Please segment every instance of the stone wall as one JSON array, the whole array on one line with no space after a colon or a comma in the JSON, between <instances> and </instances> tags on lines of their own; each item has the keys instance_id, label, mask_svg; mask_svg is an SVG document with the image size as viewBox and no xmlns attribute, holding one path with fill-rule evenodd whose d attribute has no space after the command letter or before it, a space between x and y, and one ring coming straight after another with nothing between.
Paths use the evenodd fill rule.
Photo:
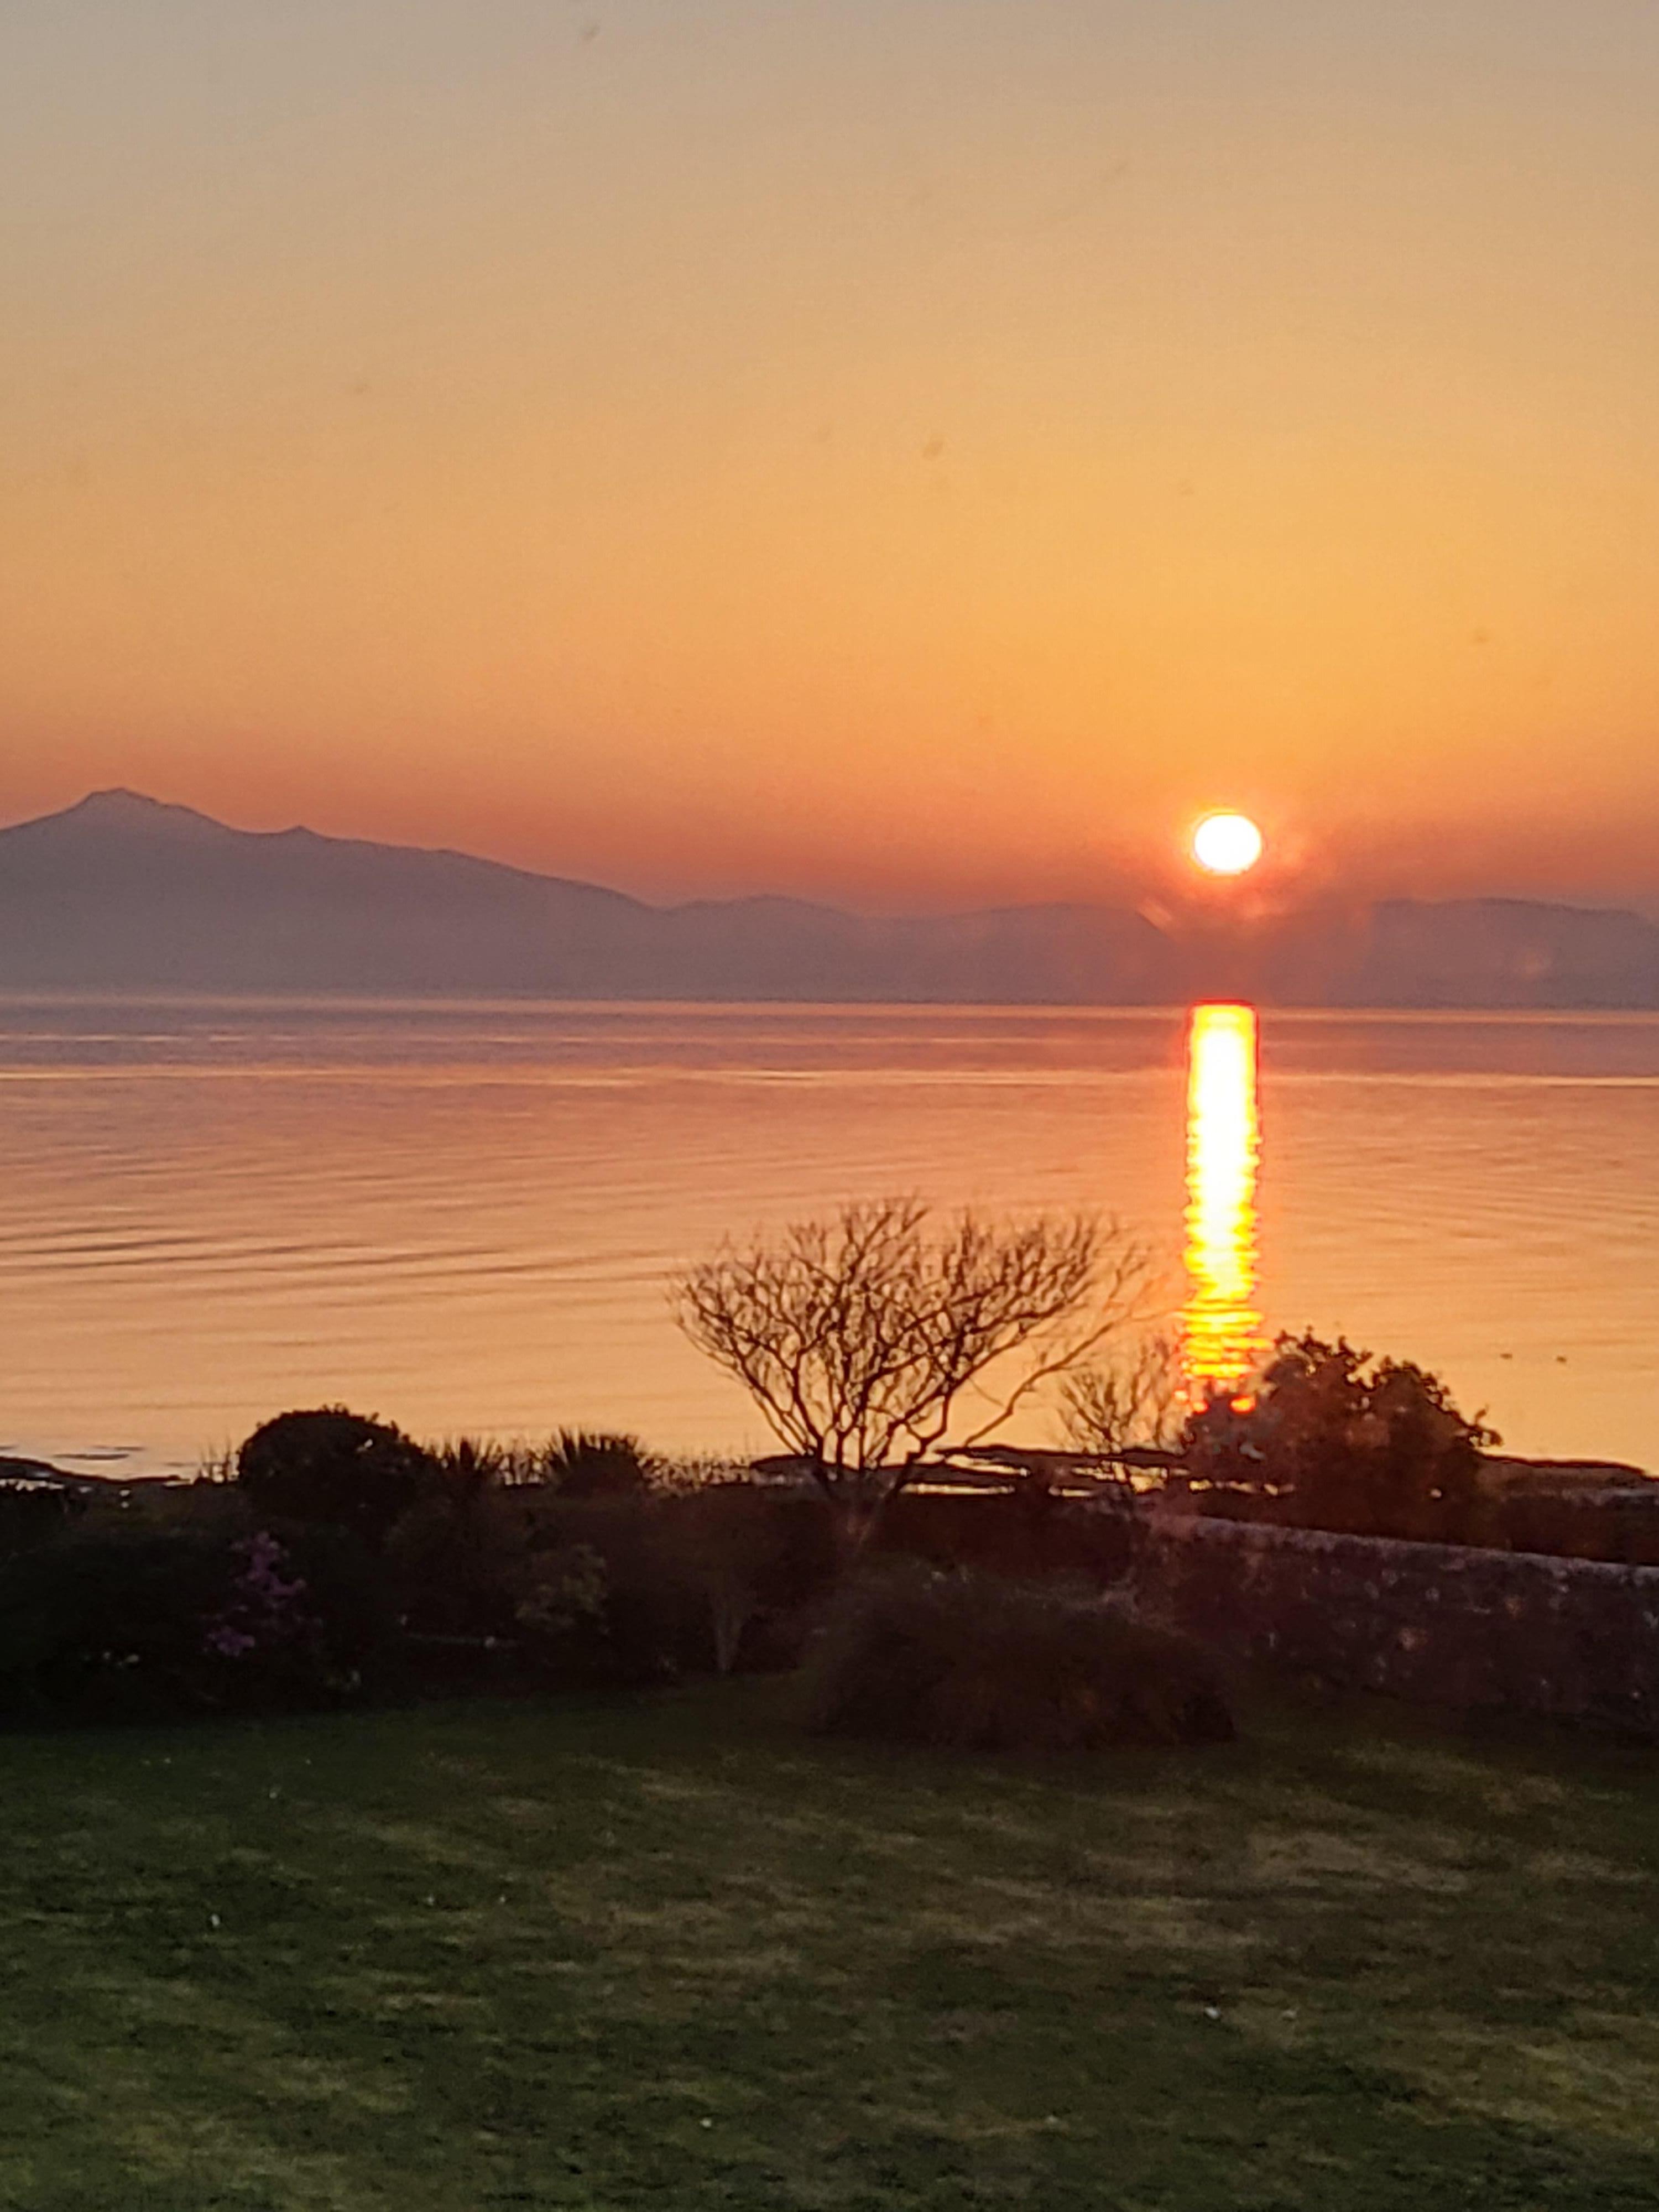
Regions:
<instances>
[{"instance_id":1,"label":"stone wall","mask_svg":"<svg viewBox=\"0 0 1659 2212\"><path fill-rule=\"evenodd\" d=\"M1659 1740L1659 1567L1397 1540L1213 1519L1154 1516L1144 1524L1131 1583L1144 1609L1238 1658L1269 1661L1327 1682L1464 1709L1501 1709L1582 1721Z\"/></svg>"}]
</instances>

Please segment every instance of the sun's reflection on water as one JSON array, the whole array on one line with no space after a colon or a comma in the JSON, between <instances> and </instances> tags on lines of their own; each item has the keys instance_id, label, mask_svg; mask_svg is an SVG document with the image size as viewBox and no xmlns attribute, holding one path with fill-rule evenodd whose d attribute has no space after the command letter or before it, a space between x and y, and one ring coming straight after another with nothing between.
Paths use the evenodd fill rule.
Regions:
<instances>
[{"instance_id":1,"label":"sun's reflection on water","mask_svg":"<svg viewBox=\"0 0 1659 2212\"><path fill-rule=\"evenodd\" d=\"M1182 1316L1182 1365L1188 1399L1198 1405L1218 1391L1237 1393L1246 1382L1261 1348L1261 1316L1255 1304L1257 1261L1255 1195L1260 1142L1257 1092L1257 1021L1253 1007L1216 1002L1194 1007L1188 1029L1188 1155L1185 1258L1188 1290Z\"/></svg>"}]
</instances>

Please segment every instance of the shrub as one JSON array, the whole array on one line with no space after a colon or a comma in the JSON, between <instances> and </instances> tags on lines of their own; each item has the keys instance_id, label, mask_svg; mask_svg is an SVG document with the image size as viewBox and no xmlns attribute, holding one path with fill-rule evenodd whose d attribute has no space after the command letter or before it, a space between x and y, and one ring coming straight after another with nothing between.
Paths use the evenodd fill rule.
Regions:
<instances>
[{"instance_id":1,"label":"shrub","mask_svg":"<svg viewBox=\"0 0 1659 2212\"><path fill-rule=\"evenodd\" d=\"M433 1457L396 1427L337 1407L285 1413L265 1423L246 1439L237 1455L237 1481L259 1517L328 1523L342 1527L375 1545L434 1482Z\"/></svg>"},{"instance_id":2,"label":"shrub","mask_svg":"<svg viewBox=\"0 0 1659 2212\"><path fill-rule=\"evenodd\" d=\"M544 1665L554 1672L592 1670L606 1630L610 1580L605 1559L592 1545L576 1544L564 1550L543 1552L532 1555L522 1580L514 1617Z\"/></svg>"},{"instance_id":3,"label":"shrub","mask_svg":"<svg viewBox=\"0 0 1659 2212\"><path fill-rule=\"evenodd\" d=\"M563 1615L568 1625L538 1637L532 1646L543 1677L598 1686L636 1686L672 1680L682 1672L707 1663L708 1635L688 1571L661 1500L641 1492L571 1498L545 1492L524 1498L528 1550L526 1589L532 1621L545 1609L550 1627Z\"/></svg>"},{"instance_id":4,"label":"shrub","mask_svg":"<svg viewBox=\"0 0 1659 2212\"><path fill-rule=\"evenodd\" d=\"M464 1439L432 1455L430 1483L387 1535L385 1549L398 1605L409 1626L420 1635L497 1637L512 1632L515 1607L523 1593L529 1536L526 1518L502 1486L510 1466L508 1455L499 1448Z\"/></svg>"},{"instance_id":5,"label":"shrub","mask_svg":"<svg viewBox=\"0 0 1659 2212\"><path fill-rule=\"evenodd\" d=\"M185 1527L80 1531L0 1565L0 1705L14 1713L40 1712L69 1718L112 1719L332 1702L355 1691L384 1646L387 1617L377 1597L375 1564L362 1546L338 1531L302 1529L234 1540L222 1534Z\"/></svg>"},{"instance_id":6,"label":"shrub","mask_svg":"<svg viewBox=\"0 0 1659 2212\"><path fill-rule=\"evenodd\" d=\"M543 1480L566 1498L581 1498L644 1495L651 1487L651 1469L638 1439L631 1435L561 1430L547 1449L543 1460Z\"/></svg>"},{"instance_id":7,"label":"shrub","mask_svg":"<svg viewBox=\"0 0 1659 2212\"><path fill-rule=\"evenodd\" d=\"M86 1717L121 1717L166 1714L201 1702L208 1665L204 1648L204 1625L224 1601L231 1576L228 1547L204 1536L140 1531L70 1535L9 1562L0 1571L0 1696L12 1712L41 1711Z\"/></svg>"},{"instance_id":8,"label":"shrub","mask_svg":"<svg viewBox=\"0 0 1659 2212\"><path fill-rule=\"evenodd\" d=\"M31 1548L58 1535L85 1510L85 1497L67 1486L22 1480L9 1480L0 1476L0 1554L8 1555Z\"/></svg>"},{"instance_id":9,"label":"shrub","mask_svg":"<svg viewBox=\"0 0 1659 2212\"><path fill-rule=\"evenodd\" d=\"M905 1562L884 1567L849 1586L835 1602L809 1670L809 1717L816 1730L973 1750L1058 1753L1119 1746L1210 1742L1230 1740L1235 1732L1228 1703L1208 1658L1180 1638L1136 1619L1120 1601L1063 1584L1018 1583L978 1571L941 1573Z\"/></svg>"},{"instance_id":10,"label":"shrub","mask_svg":"<svg viewBox=\"0 0 1659 2212\"><path fill-rule=\"evenodd\" d=\"M304 1579L307 1607L321 1623L322 1637L318 1653L320 1672L305 1695L332 1699L376 1688L396 1663L399 1627L382 1562L376 1551L351 1532L335 1526L277 1523L273 1532L283 1544L287 1568Z\"/></svg>"},{"instance_id":11,"label":"shrub","mask_svg":"<svg viewBox=\"0 0 1659 2212\"><path fill-rule=\"evenodd\" d=\"M1041 1580L1065 1575L1083 1579L1097 1589L1121 1579L1132 1567L1138 1526L1133 1510L1058 1498L1039 1484L1022 1485L1007 1492L907 1492L892 1507L881 1531L881 1549L912 1556L940 1569L980 1569L1016 1580Z\"/></svg>"},{"instance_id":12,"label":"shrub","mask_svg":"<svg viewBox=\"0 0 1659 2212\"><path fill-rule=\"evenodd\" d=\"M394 1625L386 1599L385 1571L360 1540L333 1527L301 1525L260 1530L229 1546L232 1574L222 1604L202 1624L201 1645L210 1663L204 1686L208 1703L240 1709L303 1707L346 1701L375 1681L393 1639Z\"/></svg>"},{"instance_id":13,"label":"shrub","mask_svg":"<svg viewBox=\"0 0 1659 2212\"><path fill-rule=\"evenodd\" d=\"M1284 1509L1273 1517L1337 1531L1412 1538L1457 1536L1474 1504L1481 1451L1499 1440L1495 1432L1460 1413L1441 1378L1410 1363L1373 1358L1341 1339L1329 1344L1310 1333L1279 1335L1255 1400L1238 1406L1219 1397L1192 1418L1183 1450L1189 1473L1215 1484L1277 1498Z\"/></svg>"},{"instance_id":14,"label":"shrub","mask_svg":"<svg viewBox=\"0 0 1659 2212\"><path fill-rule=\"evenodd\" d=\"M798 1662L807 1608L833 1583L840 1560L835 1524L823 1500L814 1496L782 1495L751 1483L726 1481L680 1495L665 1504L666 1533L677 1560L705 1611L714 1665L723 1674L742 1666L792 1665Z\"/></svg>"},{"instance_id":15,"label":"shrub","mask_svg":"<svg viewBox=\"0 0 1659 2212\"><path fill-rule=\"evenodd\" d=\"M434 1482L390 1533L384 1546L390 1584L408 1630L424 1643L495 1642L502 1647L493 1671L514 1663L525 1683L616 1686L658 1682L707 1662L708 1638L699 1617L690 1561L667 1516L678 1504L641 1488L623 1487L572 1496L549 1485L501 1479L514 1470L484 1450L458 1446L435 1455Z\"/></svg>"}]
</instances>

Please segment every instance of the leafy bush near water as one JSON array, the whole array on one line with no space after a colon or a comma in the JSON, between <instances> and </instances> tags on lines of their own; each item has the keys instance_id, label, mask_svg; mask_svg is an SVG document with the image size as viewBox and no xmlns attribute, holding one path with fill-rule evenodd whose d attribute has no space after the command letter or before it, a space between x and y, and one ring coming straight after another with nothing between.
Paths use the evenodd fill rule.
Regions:
<instances>
[{"instance_id":1,"label":"leafy bush near water","mask_svg":"<svg viewBox=\"0 0 1659 2212\"><path fill-rule=\"evenodd\" d=\"M1019 1583L978 1571L943 1572L896 1561L848 1587L836 1601L809 1671L809 1715L817 1731L968 1750L1063 1753L1122 1746L1206 1743L1230 1740L1236 1731L1226 1697L1211 1662L1184 1640L1135 1618L1119 1601L1056 1583Z\"/></svg>"},{"instance_id":2,"label":"leafy bush near water","mask_svg":"<svg viewBox=\"0 0 1659 2212\"><path fill-rule=\"evenodd\" d=\"M400 1619L420 1651L426 1672L447 1666L462 1670L453 1686L463 1686L466 1664L461 1646L482 1641L509 1651L522 1684L641 1685L673 1677L687 1661L689 1600L683 1572L669 1550L655 1502L628 1492L568 1498L540 1482L503 1483L477 1453L453 1449L438 1456L434 1481L389 1533L385 1544L385 1571Z\"/></svg>"},{"instance_id":3,"label":"leafy bush near water","mask_svg":"<svg viewBox=\"0 0 1659 2212\"><path fill-rule=\"evenodd\" d=\"M630 1439L564 1435L544 1453L520 1449L511 1459L466 1441L434 1453L433 1482L387 1535L384 1553L399 1612L412 1634L434 1647L442 1640L493 1639L520 1649L522 1673L531 1681L640 1684L742 1664L791 1664L799 1653L801 1613L836 1571L833 1532L820 1503L737 1482L683 1490L647 1488L648 1463Z\"/></svg>"},{"instance_id":4,"label":"leafy bush near water","mask_svg":"<svg viewBox=\"0 0 1659 2212\"><path fill-rule=\"evenodd\" d=\"M378 1543L434 1481L434 1457L392 1425L331 1407L283 1413L258 1427L240 1447L236 1480L260 1516L342 1526L369 1543Z\"/></svg>"},{"instance_id":5,"label":"leafy bush near water","mask_svg":"<svg viewBox=\"0 0 1659 2212\"><path fill-rule=\"evenodd\" d=\"M1373 1358L1340 1337L1334 1344L1308 1332L1279 1336L1255 1397L1242 1405L1219 1396L1191 1419L1182 1443L1186 1468L1222 1494L1266 1505L1271 1517L1299 1525L1359 1534L1456 1541L1465 1538L1476 1507L1480 1455L1499 1441L1495 1431L1461 1412L1442 1379L1413 1363Z\"/></svg>"},{"instance_id":6,"label":"leafy bush near water","mask_svg":"<svg viewBox=\"0 0 1659 2212\"><path fill-rule=\"evenodd\" d=\"M678 1496L523 1494L512 1499L526 1534L529 1579L568 1579L574 1562L592 1559L602 1570L604 1598L557 1644L544 1638L537 1648L543 1670L556 1669L562 1679L639 1685L743 1666L789 1666L799 1657L807 1608L835 1574L833 1533L817 1500L777 1496L750 1486L722 1485ZM537 1606L519 1601L514 1613L519 1633L533 1626Z\"/></svg>"}]
</instances>

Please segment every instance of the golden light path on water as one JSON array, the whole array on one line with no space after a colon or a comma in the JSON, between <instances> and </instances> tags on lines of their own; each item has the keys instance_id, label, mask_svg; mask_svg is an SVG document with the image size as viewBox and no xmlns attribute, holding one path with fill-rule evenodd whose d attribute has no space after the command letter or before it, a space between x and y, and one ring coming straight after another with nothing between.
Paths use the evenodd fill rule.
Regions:
<instances>
[{"instance_id":1,"label":"golden light path on water","mask_svg":"<svg viewBox=\"0 0 1659 2212\"><path fill-rule=\"evenodd\" d=\"M1261 1346L1261 1316L1255 1304L1257 1258L1255 1199L1260 1139L1257 1095L1257 1023L1254 1009L1241 1004L1204 1004L1193 1009L1188 1034L1185 1263L1188 1289L1182 1316L1182 1365L1188 1397L1198 1404L1217 1391L1237 1392L1255 1364Z\"/></svg>"}]
</instances>

